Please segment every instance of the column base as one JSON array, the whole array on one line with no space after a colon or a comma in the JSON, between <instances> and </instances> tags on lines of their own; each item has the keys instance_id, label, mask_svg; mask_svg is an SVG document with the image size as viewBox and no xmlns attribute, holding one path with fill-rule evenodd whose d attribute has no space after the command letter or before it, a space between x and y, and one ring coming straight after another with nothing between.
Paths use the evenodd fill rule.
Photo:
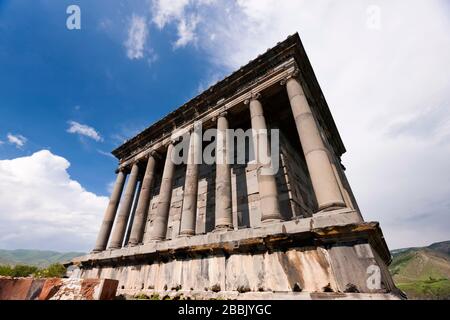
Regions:
<instances>
[{"instance_id":1,"label":"column base","mask_svg":"<svg viewBox=\"0 0 450 320\"><path fill-rule=\"evenodd\" d=\"M193 236L195 235L195 231L193 230L188 230L184 231L181 231L178 236L179 237Z\"/></svg>"},{"instance_id":2,"label":"column base","mask_svg":"<svg viewBox=\"0 0 450 320\"><path fill-rule=\"evenodd\" d=\"M227 225L218 225L220 226L216 226L215 229L211 232L217 232L230 231L234 230L233 226Z\"/></svg>"},{"instance_id":3,"label":"column base","mask_svg":"<svg viewBox=\"0 0 450 320\"><path fill-rule=\"evenodd\" d=\"M134 242L130 242L125 246L130 247L134 247L139 245L143 243Z\"/></svg>"},{"instance_id":4,"label":"column base","mask_svg":"<svg viewBox=\"0 0 450 320\"><path fill-rule=\"evenodd\" d=\"M285 221L281 218L277 217L270 217L268 218L267 218L261 221L261 223L265 224L278 223Z\"/></svg>"},{"instance_id":5,"label":"column base","mask_svg":"<svg viewBox=\"0 0 450 320\"><path fill-rule=\"evenodd\" d=\"M346 208L346 204L343 202L337 201L339 202L331 202L320 205L318 213L323 212L335 210L339 209Z\"/></svg>"},{"instance_id":6,"label":"column base","mask_svg":"<svg viewBox=\"0 0 450 320\"><path fill-rule=\"evenodd\" d=\"M166 239L165 237L154 237L149 239L151 241L162 241Z\"/></svg>"}]
</instances>

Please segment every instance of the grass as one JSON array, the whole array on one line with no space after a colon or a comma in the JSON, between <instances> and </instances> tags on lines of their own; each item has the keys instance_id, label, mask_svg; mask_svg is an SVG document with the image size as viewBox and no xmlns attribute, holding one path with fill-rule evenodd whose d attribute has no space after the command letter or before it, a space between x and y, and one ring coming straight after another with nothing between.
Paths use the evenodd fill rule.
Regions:
<instances>
[{"instance_id":1,"label":"grass","mask_svg":"<svg viewBox=\"0 0 450 320\"><path fill-rule=\"evenodd\" d=\"M52 264L46 268L39 268L35 266L25 265L17 265L13 266L7 265L0 265L0 276L19 277L27 277L32 276L38 278L63 277L66 273L66 268L60 264L56 263Z\"/></svg>"},{"instance_id":2,"label":"grass","mask_svg":"<svg viewBox=\"0 0 450 320\"><path fill-rule=\"evenodd\" d=\"M406 283L397 283L398 287L407 294L408 298L413 299L447 299L450 295L450 279L434 279L432 278L427 280L410 282Z\"/></svg>"}]
</instances>

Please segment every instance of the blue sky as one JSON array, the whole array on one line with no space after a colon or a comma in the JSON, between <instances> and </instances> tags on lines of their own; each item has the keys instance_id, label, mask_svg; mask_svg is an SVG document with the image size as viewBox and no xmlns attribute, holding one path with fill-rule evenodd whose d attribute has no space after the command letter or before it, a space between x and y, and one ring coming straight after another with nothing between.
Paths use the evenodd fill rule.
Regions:
<instances>
[{"instance_id":1,"label":"blue sky","mask_svg":"<svg viewBox=\"0 0 450 320\"><path fill-rule=\"evenodd\" d=\"M156 27L149 25L153 49L157 55L156 61L150 63L147 58L130 60L123 45L131 15L135 12L149 11L148 7L144 1L128 1L132 4L122 5L118 0L113 6L110 1L3 1L0 7L1 33L0 85L2 93L0 103L0 136L5 136L9 133L20 134L29 140L21 150L12 145L4 145L0 151L1 158L12 158L32 153L44 148L71 160L69 172L73 179L79 181L89 190L102 195L107 195L107 183L114 178L112 173L117 164L115 160L99 152L109 152L122 142L197 94L199 83L212 65L194 48L188 47L174 50L172 43L175 39L170 31L153 32ZM74 121L94 127L104 140L100 142L88 138L67 133L68 121ZM66 26L66 7L74 3L80 5L82 16L82 30L68 30Z\"/></svg>"},{"instance_id":2,"label":"blue sky","mask_svg":"<svg viewBox=\"0 0 450 320\"><path fill-rule=\"evenodd\" d=\"M124 141L291 34L299 33L348 151L343 157L348 178L366 221L380 221L389 246L393 248L421 245L450 239L450 81L450 4L444 0L349 0L342 3L331 0L308 1L304 0L163 0L105 1L0 0L0 247L87 251L91 249L102 218L117 162L108 153ZM67 7L74 4L81 8L81 30L66 29Z\"/></svg>"}]
</instances>

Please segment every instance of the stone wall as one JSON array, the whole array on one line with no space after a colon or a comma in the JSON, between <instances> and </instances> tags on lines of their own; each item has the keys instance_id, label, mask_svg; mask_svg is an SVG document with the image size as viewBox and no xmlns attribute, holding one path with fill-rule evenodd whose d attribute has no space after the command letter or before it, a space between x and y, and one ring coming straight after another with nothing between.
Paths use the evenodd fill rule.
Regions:
<instances>
[{"instance_id":1,"label":"stone wall","mask_svg":"<svg viewBox=\"0 0 450 320\"><path fill-rule=\"evenodd\" d=\"M280 171L277 177L277 184L279 187L281 207L289 206L292 214L291 217L310 217L316 211L317 205L304 158L299 153L296 149L294 149L288 139L280 132Z\"/></svg>"}]
</instances>

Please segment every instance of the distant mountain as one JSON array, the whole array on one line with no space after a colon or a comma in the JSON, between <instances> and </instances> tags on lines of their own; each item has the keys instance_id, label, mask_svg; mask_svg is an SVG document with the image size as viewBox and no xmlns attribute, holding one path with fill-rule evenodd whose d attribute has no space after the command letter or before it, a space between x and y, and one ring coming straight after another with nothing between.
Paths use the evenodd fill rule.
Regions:
<instances>
[{"instance_id":1,"label":"distant mountain","mask_svg":"<svg viewBox=\"0 0 450 320\"><path fill-rule=\"evenodd\" d=\"M427 247L420 247L400 249L391 251L393 260L389 268L397 287L406 293L409 299L450 299L450 241L443 241L445 242L434 243Z\"/></svg>"},{"instance_id":2,"label":"distant mountain","mask_svg":"<svg viewBox=\"0 0 450 320\"><path fill-rule=\"evenodd\" d=\"M0 265L4 264L12 265L23 264L30 265L34 265L40 267L45 267L53 263L64 262L72 259L75 257L84 255L84 253L78 252L66 252L64 253L52 251L28 250L21 249L15 250L0 250Z\"/></svg>"}]
</instances>

